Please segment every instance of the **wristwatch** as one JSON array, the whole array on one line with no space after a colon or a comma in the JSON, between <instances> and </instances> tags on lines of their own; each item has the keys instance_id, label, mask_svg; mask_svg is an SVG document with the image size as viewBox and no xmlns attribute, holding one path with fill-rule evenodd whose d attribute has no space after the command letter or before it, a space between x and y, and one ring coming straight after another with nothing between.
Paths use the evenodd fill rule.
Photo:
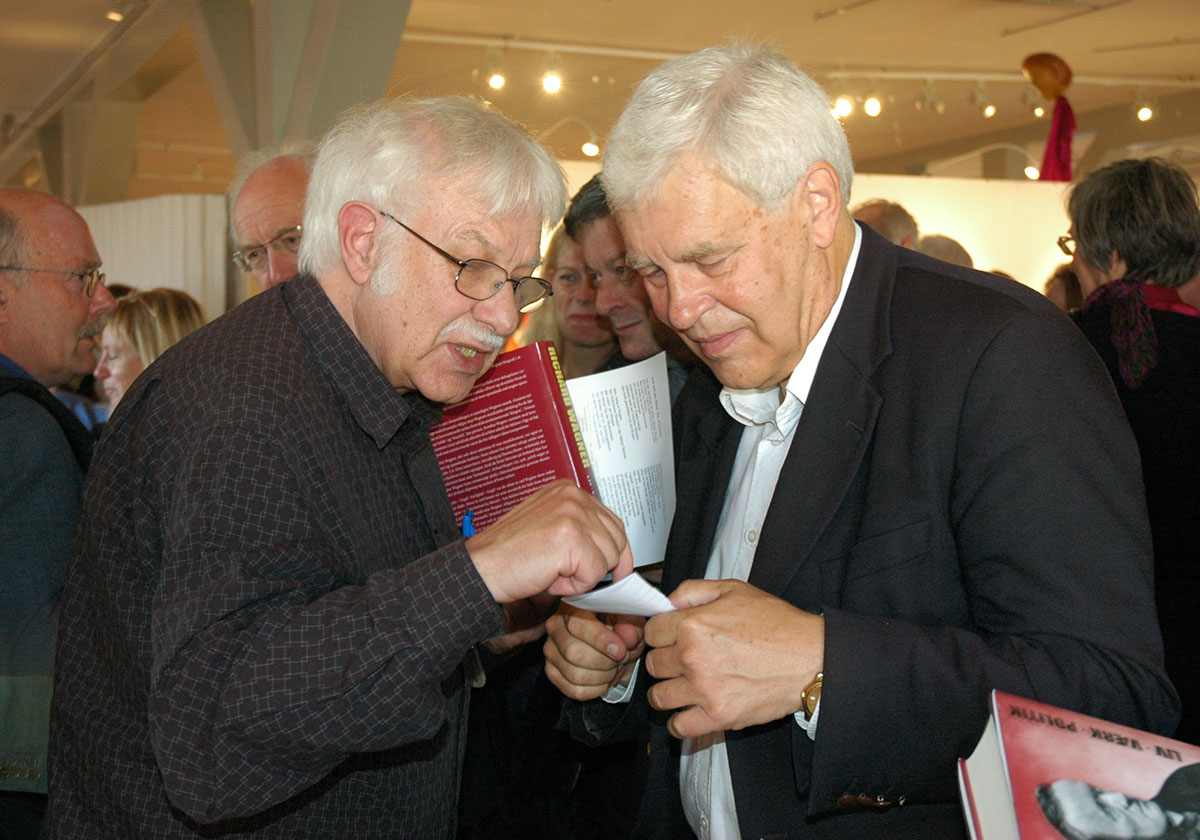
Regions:
<instances>
[{"instance_id":1,"label":"wristwatch","mask_svg":"<svg viewBox=\"0 0 1200 840\"><path fill-rule=\"evenodd\" d=\"M801 696L801 711L803 712L805 720L811 720L815 711L821 695L823 676L823 672L819 672L811 682L802 689Z\"/></svg>"}]
</instances>

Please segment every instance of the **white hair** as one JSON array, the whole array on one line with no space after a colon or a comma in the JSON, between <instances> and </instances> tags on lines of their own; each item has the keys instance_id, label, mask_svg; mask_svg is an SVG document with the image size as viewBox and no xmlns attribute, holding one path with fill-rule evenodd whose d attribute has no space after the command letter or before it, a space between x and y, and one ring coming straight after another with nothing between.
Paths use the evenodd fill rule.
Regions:
<instances>
[{"instance_id":1,"label":"white hair","mask_svg":"<svg viewBox=\"0 0 1200 840\"><path fill-rule=\"evenodd\" d=\"M299 271L320 276L342 263L337 216L347 202L360 200L403 217L426 198L424 187L430 178L448 173L471 179L473 191L490 215L503 215L523 208L537 213L544 227L555 224L562 215L567 199L562 169L542 146L487 104L463 97L417 98L409 97L350 107L321 142L310 179L303 218L304 234L299 253Z\"/></svg>"},{"instance_id":2,"label":"white hair","mask_svg":"<svg viewBox=\"0 0 1200 840\"><path fill-rule=\"evenodd\" d=\"M611 132L606 148L601 177L610 206L620 210L654 194L679 158L695 151L713 163L730 184L767 211L773 211L794 189L815 161L829 162L839 177L843 203L848 203L853 174L850 152L842 127L832 114L828 95L818 84L775 50L762 45L735 45L710 48L664 63L645 78Z\"/></svg>"}]
</instances>

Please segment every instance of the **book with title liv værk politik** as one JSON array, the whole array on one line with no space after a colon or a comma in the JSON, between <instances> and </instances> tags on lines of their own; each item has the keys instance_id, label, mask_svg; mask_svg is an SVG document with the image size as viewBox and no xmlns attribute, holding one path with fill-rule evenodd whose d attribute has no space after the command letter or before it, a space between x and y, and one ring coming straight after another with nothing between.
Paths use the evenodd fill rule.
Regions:
<instances>
[{"instance_id":1,"label":"book with title liv v\u00e6rk politik","mask_svg":"<svg viewBox=\"0 0 1200 840\"><path fill-rule=\"evenodd\" d=\"M595 493L594 477L552 342L540 342L500 355L491 369L480 378L465 401L444 408L443 418L430 433L456 521L461 522L469 510L475 530L483 529L539 488L559 478L570 479L582 488Z\"/></svg>"},{"instance_id":2,"label":"book with title liv v\u00e6rk politik","mask_svg":"<svg viewBox=\"0 0 1200 840\"><path fill-rule=\"evenodd\" d=\"M622 520L637 567L662 561L675 503L670 401L665 354L609 371L565 381L552 342L539 342L499 356L492 369L480 378L464 402L444 408L442 421L431 430L431 437L454 515L461 523L469 511L475 531L486 527L537 490L556 479L566 478L594 494Z\"/></svg>"},{"instance_id":3,"label":"book with title liv v\u00e6rk politik","mask_svg":"<svg viewBox=\"0 0 1200 840\"><path fill-rule=\"evenodd\" d=\"M1106 840L1113 838L1163 838L1200 840L1200 747L998 691L993 691L991 719L971 757L959 760L959 782L967 824L973 840Z\"/></svg>"}]
</instances>

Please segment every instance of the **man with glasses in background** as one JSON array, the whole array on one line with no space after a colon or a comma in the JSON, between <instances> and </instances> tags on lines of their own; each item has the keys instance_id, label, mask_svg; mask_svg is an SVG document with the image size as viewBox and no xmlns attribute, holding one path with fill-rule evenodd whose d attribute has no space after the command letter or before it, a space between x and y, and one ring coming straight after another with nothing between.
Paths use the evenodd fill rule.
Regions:
<instances>
[{"instance_id":1,"label":"man with glasses in background","mask_svg":"<svg viewBox=\"0 0 1200 840\"><path fill-rule=\"evenodd\" d=\"M247 156L239 165L240 174L230 187L228 203L231 235L235 250L232 255L235 264L254 279L260 289L265 290L296 275L302 228L303 203L313 159L311 151L301 148L280 153L260 152Z\"/></svg>"},{"instance_id":2,"label":"man with glasses in background","mask_svg":"<svg viewBox=\"0 0 1200 840\"><path fill-rule=\"evenodd\" d=\"M57 703L52 710L50 837L113 836L158 838L225 835L298 838L453 837L473 646L493 638L502 646L541 634L540 622L522 629L515 618L527 599L586 590L612 569L621 578L632 564L622 524L596 498L565 481L544 488L490 527L464 540L454 520L428 436L443 403L461 400L492 363L520 315L543 302L549 285L535 277L541 231L561 215L566 196L560 168L528 135L479 102L447 98L359 105L344 115L322 143L309 183L298 277L194 333L149 367L122 400L93 469L66 584Z\"/></svg>"},{"instance_id":3,"label":"man with glasses in background","mask_svg":"<svg viewBox=\"0 0 1200 840\"><path fill-rule=\"evenodd\" d=\"M625 267L625 243L607 202L600 176L596 174L579 190L570 202L564 221L566 232L581 248L586 269L593 279L596 291L596 310L609 320L619 343L620 354L601 369L606 370L649 358L664 350L668 353L668 372L672 402L684 385L689 369L697 360L678 335L655 314L640 278Z\"/></svg>"},{"instance_id":4,"label":"man with glasses in background","mask_svg":"<svg viewBox=\"0 0 1200 840\"><path fill-rule=\"evenodd\" d=\"M99 270L101 261L85 221L73 209L49 194L23 189L0 189L0 822L6 837L36 837L45 806L48 724L56 619L69 546L93 439L73 413L47 390L90 370L103 315L115 306Z\"/></svg>"}]
</instances>

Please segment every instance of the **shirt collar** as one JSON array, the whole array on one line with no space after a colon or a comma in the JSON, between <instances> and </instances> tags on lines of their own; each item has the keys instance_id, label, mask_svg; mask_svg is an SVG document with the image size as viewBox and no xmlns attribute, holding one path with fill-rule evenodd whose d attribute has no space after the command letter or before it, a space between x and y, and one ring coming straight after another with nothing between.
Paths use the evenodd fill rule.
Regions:
<instances>
[{"instance_id":1,"label":"shirt collar","mask_svg":"<svg viewBox=\"0 0 1200 840\"><path fill-rule=\"evenodd\" d=\"M781 402L778 388L773 386L762 390L746 390L723 388L719 396L721 404L731 417L744 425L769 425L768 436L786 437L794 430L804 404L807 400L821 357L844 302L859 255L862 236L858 226L854 225L854 242L850 256L844 271L838 295L828 315L807 347L800 361L789 377L785 389L786 394Z\"/></svg>"},{"instance_id":2,"label":"shirt collar","mask_svg":"<svg viewBox=\"0 0 1200 840\"><path fill-rule=\"evenodd\" d=\"M0 371L12 377L27 379L33 379L33 377L19 365L14 361L2 353L0 353Z\"/></svg>"},{"instance_id":3,"label":"shirt collar","mask_svg":"<svg viewBox=\"0 0 1200 840\"><path fill-rule=\"evenodd\" d=\"M371 437L380 450L389 443L403 424L410 419L427 428L441 417L441 408L415 391L400 393L391 385L315 279L308 276L302 276L280 285L287 306L302 333L308 341L318 365L326 372L333 387L340 393L356 423Z\"/></svg>"}]
</instances>

